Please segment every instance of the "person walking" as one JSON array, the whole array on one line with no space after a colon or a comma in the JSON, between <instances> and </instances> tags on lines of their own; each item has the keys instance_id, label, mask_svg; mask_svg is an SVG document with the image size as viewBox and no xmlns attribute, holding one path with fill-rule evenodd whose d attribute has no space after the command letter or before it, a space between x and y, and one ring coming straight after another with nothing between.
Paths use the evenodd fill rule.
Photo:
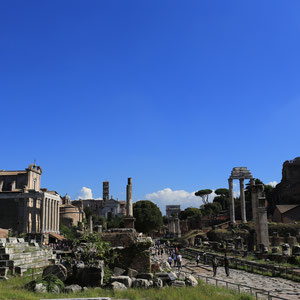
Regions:
<instances>
[{"instance_id":1,"label":"person walking","mask_svg":"<svg viewBox=\"0 0 300 300\"><path fill-rule=\"evenodd\" d=\"M213 272L213 276L215 277L217 273L218 261L216 257L217 256L213 256L212 260Z\"/></svg>"},{"instance_id":2,"label":"person walking","mask_svg":"<svg viewBox=\"0 0 300 300\"><path fill-rule=\"evenodd\" d=\"M171 256L171 254L168 258L168 262L171 267L172 265L173 260Z\"/></svg>"},{"instance_id":3,"label":"person walking","mask_svg":"<svg viewBox=\"0 0 300 300\"><path fill-rule=\"evenodd\" d=\"M226 275L228 278L230 274L229 273L229 258L228 258L226 253L225 252L224 261L224 266Z\"/></svg>"},{"instance_id":4,"label":"person walking","mask_svg":"<svg viewBox=\"0 0 300 300\"><path fill-rule=\"evenodd\" d=\"M178 270L179 272L182 267L182 255L179 253L177 256L177 262Z\"/></svg>"},{"instance_id":5,"label":"person walking","mask_svg":"<svg viewBox=\"0 0 300 300\"><path fill-rule=\"evenodd\" d=\"M174 254L173 259L174 263L174 267L176 267L177 263L177 256L178 255Z\"/></svg>"},{"instance_id":6,"label":"person walking","mask_svg":"<svg viewBox=\"0 0 300 300\"><path fill-rule=\"evenodd\" d=\"M196 256L196 261L197 267L199 265L200 257L200 256L198 253Z\"/></svg>"}]
</instances>

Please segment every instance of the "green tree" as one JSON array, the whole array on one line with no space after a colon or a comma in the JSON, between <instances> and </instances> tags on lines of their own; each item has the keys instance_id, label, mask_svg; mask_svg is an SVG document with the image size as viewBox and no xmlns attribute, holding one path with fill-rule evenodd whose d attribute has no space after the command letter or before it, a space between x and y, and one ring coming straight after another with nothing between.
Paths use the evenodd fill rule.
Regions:
<instances>
[{"instance_id":1,"label":"green tree","mask_svg":"<svg viewBox=\"0 0 300 300\"><path fill-rule=\"evenodd\" d=\"M146 200L142 200L133 204L133 214L136 220L135 223L135 227L137 231L145 233L150 233L155 230L159 230L163 223L162 213L161 212L157 205L156 206L153 202Z\"/></svg>"},{"instance_id":2,"label":"green tree","mask_svg":"<svg viewBox=\"0 0 300 300\"><path fill-rule=\"evenodd\" d=\"M229 199L229 190L225 188L220 188L215 190L215 194L218 195L214 198L213 202L217 202L221 204L222 208L222 209L226 209L228 207Z\"/></svg>"},{"instance_id":3,"label":"green tree","mask_svg":"<svg viewBox=\"0 0 300 300\"><path fill-rule=\"evenodd\" d=\"M220 189L216 189L215 192L216 195L221 196L225 198L229 197L229 190L225 188L218 188Z\"/></svg>"},{"instance_id":4,"label":"green tree","mask_svg":"<svg viewBox=\"0 0 300 300\"><path fill-rule=\"evenodd\" d=\"M203 204L207 204L208 203L208 199L209 195L213 192L212 191L211 189L202 189L204 190L200 190L196 192L195 191L195 196L198 196L202 198Z\"/></svg>"},{"instance_id":5,"label":"green tree","mask_svg":"<svg viewBox=\"0 0 300 300\"><path fill-rule=\"evenodd\" d=\"M212 217L217 215L222 209L222 207L220 203L214 202L216 203L209 203L202 205L200 209L202 214L202 215L206 216L210 216L212 219Z\"/></svg>"},{"instance_id":6,"label":"green tree","mask_svg":"<svg viewBox=\"0 0 300 300\"><path fill-rule=\"evenodd\" d=\"M182 211L181 211L180 215L180 219L185 220L187 219L192 220L196 220L200 218L201 216L201 210L199 208L189 207Z\"/></svg>"}]
</instances>

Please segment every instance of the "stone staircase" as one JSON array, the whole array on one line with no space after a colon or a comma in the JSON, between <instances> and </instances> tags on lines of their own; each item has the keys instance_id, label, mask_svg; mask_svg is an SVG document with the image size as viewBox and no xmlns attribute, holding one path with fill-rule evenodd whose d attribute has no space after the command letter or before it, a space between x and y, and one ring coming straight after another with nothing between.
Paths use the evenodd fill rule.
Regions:
<instances>
[{"instance_id":1,"label":"stone staircase","mask_svg":"<svg viewBox=\"0 0 300 300\"><path fill-rule=\"evenodd\" d=\"M48 265L56 262L56 254L53 254L52 249L46 249L42 248L36 243L30 243L26 242L21 238L2 238L0 241L0 279L6 279L7 273L22 275L27 269L44 267Z\"/></svg>"}]
</instances>

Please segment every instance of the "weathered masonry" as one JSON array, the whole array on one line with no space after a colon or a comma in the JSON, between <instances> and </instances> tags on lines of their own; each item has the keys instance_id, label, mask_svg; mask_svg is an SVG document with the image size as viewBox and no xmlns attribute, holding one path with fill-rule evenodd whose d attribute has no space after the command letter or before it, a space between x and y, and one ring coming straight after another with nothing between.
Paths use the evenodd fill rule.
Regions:
<instances>
[{"instance_id":1,"label":"weathered masonry","mask_svg":"<svg viewBox=\"0 0 300 300\"><path fill-rule=\"evenodd\" d=\"M250 171L245 167L234 167L228 180L229 186L230 207L230 218L232 223L235 223L235 215L234 200L233 185L233 181L234 179L238 179L240 183L240 194L241 208L241 212L242 222L245 223L247 222L246 215L245 195L244 186L244 180L247 179L252 179L252 175Z\"/></svg>"},{"instance_id":2,"label":"weathered masonry","mask_svg":"<svg viewBox=\"0 0 300 300\"><path fill-rule=\"evenodd\" d=\"M27 169L19 171L0 171L0 228L12 229L12 230L19 233L59 233L59 207L61 199L58 193L40 187L42 169L34 164L31 164Z\"/></svg>"}]
</instances>

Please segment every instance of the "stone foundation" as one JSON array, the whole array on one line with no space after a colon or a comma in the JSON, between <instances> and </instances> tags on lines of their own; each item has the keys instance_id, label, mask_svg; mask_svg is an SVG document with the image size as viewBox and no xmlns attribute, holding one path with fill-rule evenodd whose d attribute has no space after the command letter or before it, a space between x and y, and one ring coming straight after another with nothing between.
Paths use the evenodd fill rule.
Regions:
<instances>
[{"instance_id":1,"label":"stone foundation","mask_svg":"<svg viewBox=\"0 0 300 300\"><path fill-rule=\"evenodd\" d=\"M45 249L41 248L37 243L29 243L24 241L24 239L10 238L5 239L0 239L0 276L6 277L7 273L22 275L27 269L44 267L56 261L56 256L51 249Z\"/></svg>"}]
</instances>

